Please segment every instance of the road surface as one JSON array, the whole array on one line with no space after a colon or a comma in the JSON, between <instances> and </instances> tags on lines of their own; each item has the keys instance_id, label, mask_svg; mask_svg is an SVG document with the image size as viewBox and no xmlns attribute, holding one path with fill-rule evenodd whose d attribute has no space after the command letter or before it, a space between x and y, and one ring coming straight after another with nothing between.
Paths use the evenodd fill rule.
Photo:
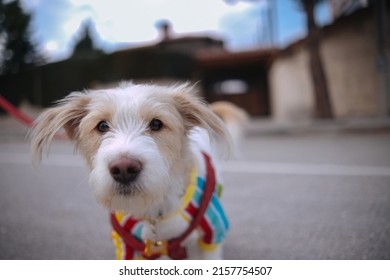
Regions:
<instances>
[{"instance_id":1,"label":"road surface","mask_svg":"<svg viewBox=\"0 0 390 280\"><path fill-rule=\"evenodd\" d=\"M223 202L230 220L231 228L224 247L224 257L228 259L390 259L390 130L366 130L362 131L338 131L286 133L258 133L253 129L244 142L240 159L227 162L222 165L225 181ZM24 138L26 132L17 130L12 137L13 126L4 125L0 138L0 259L114 259L114 251L110 238L110 229L107 211L97 204L87 183L87 172L82 159L74 151L73 147L66 141L58 141L53 144L50 155L37 170L31 166L29 147Z\"/></svg>"}]
</instances>

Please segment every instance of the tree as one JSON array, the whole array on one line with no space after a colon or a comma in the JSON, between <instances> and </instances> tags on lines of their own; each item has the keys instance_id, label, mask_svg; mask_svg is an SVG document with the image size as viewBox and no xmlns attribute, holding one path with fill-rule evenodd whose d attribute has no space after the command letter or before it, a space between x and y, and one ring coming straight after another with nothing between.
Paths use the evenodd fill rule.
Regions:
<instances>
[{"instance_id":1,"label":"tree","mask_svg":"<svg viewBox=\"0 0 390 280\"><path fill-rule=\"evenodd\" d=\"M0 0L0 27L1 71L3 74L20 72L28 69L39 63L43 59L38 54L34 45L30 39L31 35L30 30L31 16L23 11L18 0L4 4L2 0Z\"/></svg>"},{"instance_id":2,"label":"tree","mask_svg":"<svg viewBox=\"0 0 390 280\"><path fill-rule=\"evenodd\" d=\"M298 2L303 9L306 15L306 21L308 33L307 39L307 43L309 54L309 68L311 73L312 83L314 91L315 97L315 111L316 117L321 118L333 118L333 112L329 94L328 86L326 77L320 52L320 31L316 23L315 19L314 10L315 6L325 0L294 0Z\"/></svg>"}]
</instances>

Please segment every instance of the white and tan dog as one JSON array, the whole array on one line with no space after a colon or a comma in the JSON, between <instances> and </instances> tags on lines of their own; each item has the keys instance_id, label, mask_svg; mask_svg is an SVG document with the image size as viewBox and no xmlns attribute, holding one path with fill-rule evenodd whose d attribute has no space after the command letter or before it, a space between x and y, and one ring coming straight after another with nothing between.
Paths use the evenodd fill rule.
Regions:
<instances>
[{"instance_id":1,"label":"white and tan dog","mask_svg":"<svg viewBox=\"0 0 390 280\"><path fill-rule=\"evenodd\" d=\"M228 223L219 199L221 185L215 157L210 140L219 146L225 148L229 146L229 136L224 124L193 92L193 88L185 84L173 86L137 85L130 83L123 83L117 88L73 93L57 103L56 107L47 110L39 117L32 132L32 148L35 159L40 159L43 149L49 146L54 136L63 127L70 139L74 140L77 148L85 158L90 171L89 180L98 201L112 212L113 238L117 251L117 257L131 259L143 258L204 259L215 259L222 258L221 246L228 228ZM228 107L227 111L240 109Z\"/></svg>"}]
</instances>

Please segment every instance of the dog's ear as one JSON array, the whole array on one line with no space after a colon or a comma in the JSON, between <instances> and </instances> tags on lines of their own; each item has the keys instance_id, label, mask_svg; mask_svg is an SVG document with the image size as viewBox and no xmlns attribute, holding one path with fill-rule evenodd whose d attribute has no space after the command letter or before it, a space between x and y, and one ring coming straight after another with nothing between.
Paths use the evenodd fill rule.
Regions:
<instances>
[{"instance_id":1,"label":"dog's ear","mask_svg":"<svg viewBox=\"0 0 390 280\"><path fill-rule=\"evenodd\" d=\"M78 127L82 119L87 113L87 106L90 102L90 98L87 94L79 92L74 92L58 102L57 102L56 106L43 112L36 120L33 128L30 134L31 146L33 153L33 157L35 161L40 160L44 148L50 146L54 136L62 128L64 128L68 137L73 140L77 138L78 132Z\"/></svg>"},{"instance_id":2,"label":"dog's ear","mask_svg":"<svg viewBox=\"0 0 390 280\"><path fill-rule=\"evenodd\" d=\"M173 97L176 105L180 113L183 117L185 126L188 131L197 126L205 129L208 133L212 142L218 143L218 146L223 148L222 151L229 152L231 145L231 141L230 136L223 121L211 110L208 107L204 101L194 94L193 88L185 85L178 88Z\"/></svg>"}]
</instances>

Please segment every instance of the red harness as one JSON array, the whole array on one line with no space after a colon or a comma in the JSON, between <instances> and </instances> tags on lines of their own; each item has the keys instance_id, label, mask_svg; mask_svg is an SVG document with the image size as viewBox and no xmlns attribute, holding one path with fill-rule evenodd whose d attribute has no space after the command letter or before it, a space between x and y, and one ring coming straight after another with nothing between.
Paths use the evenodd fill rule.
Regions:
<instances>
[{"instance_id":1,"label":"red harness","mask_svg":"<svg viewBox=\"0 0 390 280\"><path fill-rule=\"evenodd\" d=\"M176 238L167 241L167 255L172 259L183 259L187 258L187 253L185 247L181 246L181 244L199 225L203 217L213 195L215 188L216 184L216 180L214 168L212 166L210 157L207 154L203 153L205 160L207 172L206 179L205 190L203 194L202 199L197 212L195 216L186 231L180 236ZM126 244L127 245L134 250L141 252L143 257L147 259L155 259L161 256L161 254L154 254L151 256L145 255L145 243L141 241L136 238L129 232L125 228L121 226L114 213L111 213L110 217L113 228L121 237Z\"/></svg>"}]
</instances>

